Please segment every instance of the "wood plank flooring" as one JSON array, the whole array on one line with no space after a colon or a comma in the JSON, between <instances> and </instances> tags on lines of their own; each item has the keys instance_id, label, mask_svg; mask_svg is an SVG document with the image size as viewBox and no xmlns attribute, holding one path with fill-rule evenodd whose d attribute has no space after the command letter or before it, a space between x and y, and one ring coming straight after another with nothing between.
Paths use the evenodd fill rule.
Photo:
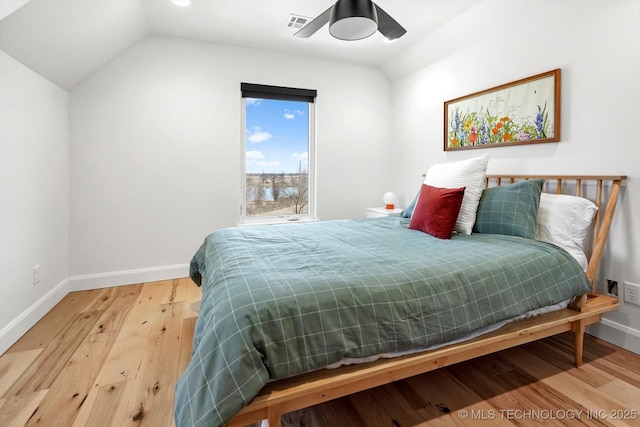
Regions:
<instances>
[{"instance_id":1,"label":"wood plank flooring","mask_svg":"<svg viewBox=\"0 0 640 427\"><path fill-rule=\"evenodd\" d=\"M173 426L174 384L189 361L194 328L199 308L200 290L187 279L174 280L71 293L0 357L0 426L154 426ZM388 427L544 425L640 426L640 357L588 335L585 340L584 367L573 367L573 340L571 334L564 334L377 388L283 416L283 427Z\"/></svg>"}]
</instances>

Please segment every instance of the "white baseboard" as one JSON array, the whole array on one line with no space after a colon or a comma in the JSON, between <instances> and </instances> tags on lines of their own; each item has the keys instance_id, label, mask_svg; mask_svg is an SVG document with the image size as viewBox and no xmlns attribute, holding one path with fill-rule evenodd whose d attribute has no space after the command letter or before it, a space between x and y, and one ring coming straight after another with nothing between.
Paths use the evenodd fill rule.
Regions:
<instances>
[{"instance_id":1,"label":"white baseboard","mask_svg":"<svg viewBox=\"0 0 640 427\"><path fill-rule=\"evenodd\" d=\"M69 279L65 279L57 285L38 300L12 321L0 330L0 354L2 354L33 326L69 293Z\"/></svg>"},{"instance_id":2,"label":"white baseboard","mask_svg":"<svg viewBox=\"0 0 640 427\"><path fill-rule=\"evenodd\" d=\"M176 265L97 274L76 276L65 279L0 330L0 354L4 353L12 345L71 291L89 290L110 287L187 277L189 270L189 264Z\"/></svg>"},{"instance_id":3,"label":"white baseboard","mask_svg":"<svg viewBox=\"0 0 640 427\"><path fill-rule=\"evenodd\" d=\"M601 339L632 352L640 355L640 331L610 320L602 317L601 322L588 326L586 332Z\"/></svg>"},{"instance_id":4,"label":"white baseboard","mask_svg":"<svg viewBox=\"0 0 640 427\"><path fill-rule=\"evenodd\" d=\"M90 290L118 286L172 279L187 277L189 272L189 264L181 264L177 265L148 268L87 275L74 276L70 277L70 291Z\"/></svg>"}]
</instances>

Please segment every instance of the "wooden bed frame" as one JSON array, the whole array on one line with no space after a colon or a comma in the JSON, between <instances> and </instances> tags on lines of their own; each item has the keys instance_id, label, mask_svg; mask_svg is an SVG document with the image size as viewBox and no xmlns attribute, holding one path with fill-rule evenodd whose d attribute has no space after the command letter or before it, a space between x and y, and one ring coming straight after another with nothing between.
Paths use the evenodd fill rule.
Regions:
<instances>
[{"instance_id":1,"label":"wooden bed frame","mask_svg":"<svg viewBox=\"0 0 640 427\"><path fill-rule=\"evenodd\" d=\"M464 342L393 359L381 359L373 363L343 366L337 369L320 370L267 384L255 398L228 423L227 427L238 427L261 421L263 426L278 427L283 414L443 367L568 331L574 331L575 362L578 367L582 365L583 341L586 326L600 321L602 313L615 310L619 299L597 293L594 279L604 248L622 183L627 176L603 176L581 175L577 176L525 175L486 175L486 186L508 184L521 180L538 178L547 180L548 185L555 183L556 194L566 194L565 185L568 181L575 188L573 194L580 197L583 184L596 184L595 203L599 208L594 221L594 238L592 252L586 273L592 284L592 291L577 298L569 308L510 323L495 331ZM603 182L609 187L608 197L603 196Z\"/></svg>"}]
</instances>

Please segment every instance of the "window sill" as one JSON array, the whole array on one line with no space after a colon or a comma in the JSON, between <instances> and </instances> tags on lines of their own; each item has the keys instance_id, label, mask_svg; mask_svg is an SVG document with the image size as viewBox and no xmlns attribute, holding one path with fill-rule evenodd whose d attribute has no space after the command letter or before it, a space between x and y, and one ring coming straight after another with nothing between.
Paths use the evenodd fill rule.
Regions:
<instances>
[{"instance_id":1,"label":"window sill","mask_svg":"<svg viewBox=\"0 0 640 427\"><path fill-rule=\"evenodd\" d=\"M241 222L237 224L239 227L257 225L267 225L290 224L295 223L316 222L320 220L318 218L306 217L296 219L280 218L275 218L271 218L259 219L253 219L246 222Z\"/></svg>"}]
</instances>

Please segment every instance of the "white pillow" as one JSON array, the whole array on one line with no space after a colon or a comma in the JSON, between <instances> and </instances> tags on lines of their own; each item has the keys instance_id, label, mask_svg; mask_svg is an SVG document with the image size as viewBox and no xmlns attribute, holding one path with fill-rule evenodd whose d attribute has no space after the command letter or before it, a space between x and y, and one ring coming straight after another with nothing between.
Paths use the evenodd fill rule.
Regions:
<instances>
[{"instance_id":1,"label":"white pillow","mask_svg":"<svg viewBox=\"0 0 640 427\"><path fill-rule=\"evenodd\" d=\"M466 187L460 211L454 229L458 233L470 235L476 219L476 213L481 195L485 185L485 178L488 160L488 154L484 155L466 160L440 164L436 164L430 167L426 175L424 183L433 187L446 188L453 188Z\"/></svg>"},{"instance_id":2,"label":"white pillow","mask_svg":"<svg viewBox=\"0 0 640 427\"><path fill-rule=\"evenodd\" d=\"M584 241L597 209L596 205L585 198L568 195L542 193L537 218L537 226L536 239L562 247L576 259L585 271L587 269L588 263L584 250Z\"/></svg>"}]
</instances>

